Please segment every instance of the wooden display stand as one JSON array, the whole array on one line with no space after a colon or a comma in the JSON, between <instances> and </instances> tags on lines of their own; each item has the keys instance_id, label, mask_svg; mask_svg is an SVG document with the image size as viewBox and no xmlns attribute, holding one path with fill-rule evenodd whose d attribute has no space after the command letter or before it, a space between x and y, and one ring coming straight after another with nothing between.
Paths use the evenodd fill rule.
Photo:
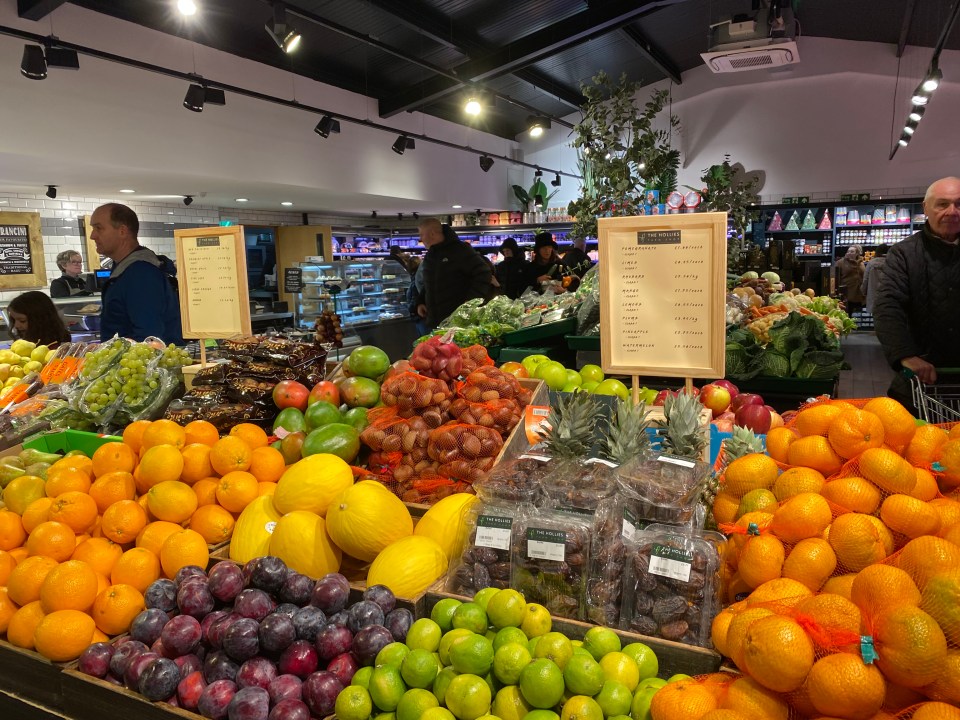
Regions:
<instances>
[{"instance_id":1,"label":"wooden display stand","mask_svg":"<svg viewBox=\"0 0 960 720\"><path fill-rule=\"evenodd\" d=\"M605 373L632 376L633 403L639 402L639 376L684 377L688 391L692 389L692 378L723 378L725 369L725 311L727 214L722 212L695 214L602 218L598 220L601 317L601 364Z\"/></svg>"},{"instance_id":2,"label":"wooden display stand","mask_svg":"<svg viewBox=\"0 0 960 720\"><path fill-rule=\"evenodd\" d=\"M200 339L200 365L206 365L205 339L224 339L252 334L246 268L244 231L242 226L185 229L174 231L175 239L183 338Z\"/></svg>"}]
</instances>

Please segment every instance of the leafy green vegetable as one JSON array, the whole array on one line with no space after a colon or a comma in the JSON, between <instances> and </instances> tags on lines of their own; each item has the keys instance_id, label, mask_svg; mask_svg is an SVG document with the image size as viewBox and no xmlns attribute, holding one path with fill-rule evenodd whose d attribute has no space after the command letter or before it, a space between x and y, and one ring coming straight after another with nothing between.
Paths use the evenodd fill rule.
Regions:
<instances>
[{"instance_id":1,"label":"leafy green vegetable","mask_svg":"<svg viewBox=\"0 0 960 720\"><path fill-rule=\"evenodd\" d=\"M789 358L777 351L767 350L762 356L762 370L765 375L776 377L789 377L791 368Z\"/></svg>"},{"instance_id":2,"label":"leafy green vegetable","mask_svg":"<svg viewBox=\"0 0 960 720\"><path fill-rule=\"evenodd\" d=\"M797 377L815 379L831 379L837 376L840 371L848 367L844 360L843 352L838 351L813 351L805 355L801 361L796 373Z\"/></svg>"}]
</instances>

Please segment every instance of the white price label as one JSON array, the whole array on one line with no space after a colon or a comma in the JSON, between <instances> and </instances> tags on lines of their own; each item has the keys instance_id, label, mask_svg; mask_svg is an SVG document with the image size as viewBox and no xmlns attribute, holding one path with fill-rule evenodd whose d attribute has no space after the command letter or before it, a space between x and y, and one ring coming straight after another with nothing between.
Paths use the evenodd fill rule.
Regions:
<instances>
[{"instance_id":1,"label":"white price label","mask_svg":"<svg viewBox=\"0 0 960 720\"><path fill-rule=\"evenodd\" d=\"M611 468L616 468L619 466L615 463L604 459L596 458L590 458L584 461L584 465L595 464L601 464Z\"/></svg>"},{"instance_id":2,"label":"white price label","mask_svg":"<svg viewBox=\"0 0 960 720\"><path fill-rule=\"evenodd\" d=\"M660 455L657 461L665 462L688 468L695 468L695 462L681 458L665 455Z\"/></svg>"},{"instance_id":3,"label":"white price label","mask_svg":"<svg viewBox=\"0 0 960 720\"><path fill-rule=\"evenodd\" d=\"M683 550L656 544L652 548L649 564L649 573L685 582L689 581L692 564L692 554Z\"/></svg>"},{"instance_id":4,"label":"white price label","mask_svg":"<svg viewBox=\"0 0 960 720\"><path fill-rule=\"evenodd\" d=\"M480 515L477 520L475 546L503 550L510 550L512 519L507 517Z\"/></svg>"},{"instance_id":5,"label":"white price label","mask_svg":"<svg viewBox=\"0 0 960 720\"><path fill-rule=\"evenodd\" d=\"M528 558L563 562L565 558L565 549L566 535L565 531L540 528L528 528L526 532L527 542L527 554Z\"/></svg>"}]
</instances>

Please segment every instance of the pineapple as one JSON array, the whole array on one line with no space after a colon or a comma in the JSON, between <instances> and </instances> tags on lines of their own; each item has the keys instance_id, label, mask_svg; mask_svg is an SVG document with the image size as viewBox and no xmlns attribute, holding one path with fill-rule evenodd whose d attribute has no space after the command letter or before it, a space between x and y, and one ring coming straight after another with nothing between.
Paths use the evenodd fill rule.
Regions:
<instances>
[{"instance_id":1,"label":"pineapple","mask_svg":"<svg viewBox=\"0 0 960 720\"><path fill-rule=\"evenodd\" d=\"M666 427L662 442L662 452L679 457L694 460L700 460L702 452L708 441L700 426L700 415L704 407L695 396L682 392L676 395L668 395L664 404L664 413L666 421Z\"/></svg>"},{"instance_id":2,"label":"pineapple","mask_svg":"<svg viewBox=\"0 0 960 720\"><path fill-rule=\"evenodd\" d=\"M578 459L586 457L591 448L594 424L599 413L597 400L587 392L561 393L546 420L550 428L539 432L546 452L554 459Z\"/></svg>"},{"instance_id":3,"label":"pineapple","mask_svg":"<svg viewBox=\"0 0 960 720\"><path fill-rule=\"evenodd\" d=\"M646 456L650 447L650 440L647 430L649 425L648 412L644 402L637 405L627 402L620 402L607 424L607 432L603 434L602 451L604 457L618 464L623 464L633 458Z\"/></svg>"}]
</instances>

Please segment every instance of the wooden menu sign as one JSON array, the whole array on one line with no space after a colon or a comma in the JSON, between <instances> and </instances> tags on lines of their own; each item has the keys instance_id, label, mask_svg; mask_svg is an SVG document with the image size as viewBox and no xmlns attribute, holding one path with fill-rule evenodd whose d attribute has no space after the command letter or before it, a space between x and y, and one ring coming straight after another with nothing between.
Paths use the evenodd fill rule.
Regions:
<instances>
[{"instance_id":1,"label":"wooden menu sign","mask_svg":"<svg viewBox=\"0 0 960 720\"><path fill-rule=\"evenodd\" d=\"M672 215L602 218L598 220L601 315L601 362L604 372L637 376L723 378L725 362L725 314L727 213L693 213Z\"/></svg>"},{"instance_id":2,"label":"wooden menu sign","mask_svg":"<svg viewBox=\"0 0 960 720\"><path fill-rule=\"evenodd\" d=\"M7 212L0 212L0 289L40 287L45 285L47 280L40 218L39 213Z\"/></svg>"},{"instance_id":3,"label":"wooden menu sign","mask_svg":"<svg viewBox=\"0 0 960 720\"><path fill-rule=\"evenodd\" d=\"M251 325L243 226L214 227L174 230L175 239L182 326L184 338L212 339L251 335Z\"/></svg>"}]
</instances>

